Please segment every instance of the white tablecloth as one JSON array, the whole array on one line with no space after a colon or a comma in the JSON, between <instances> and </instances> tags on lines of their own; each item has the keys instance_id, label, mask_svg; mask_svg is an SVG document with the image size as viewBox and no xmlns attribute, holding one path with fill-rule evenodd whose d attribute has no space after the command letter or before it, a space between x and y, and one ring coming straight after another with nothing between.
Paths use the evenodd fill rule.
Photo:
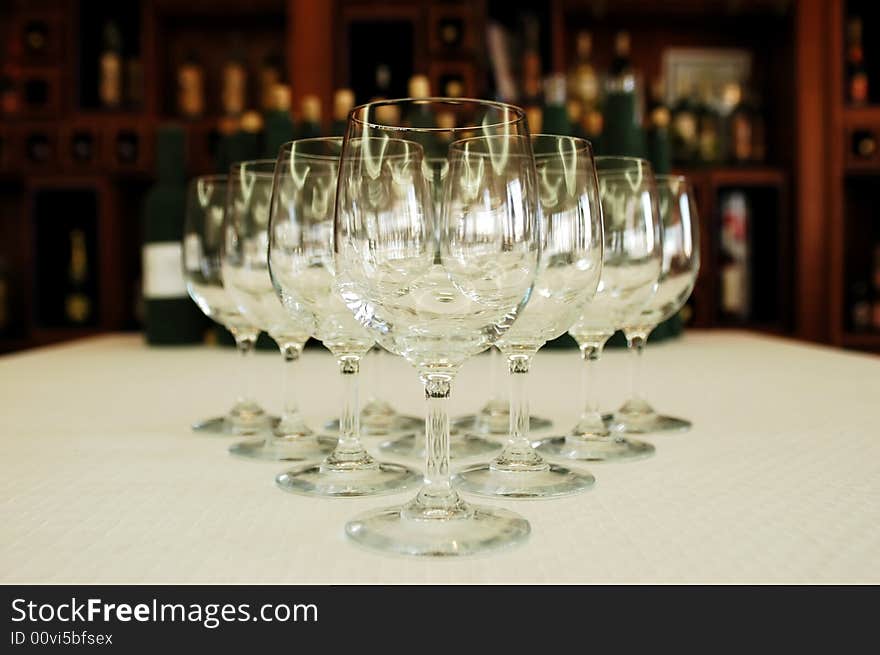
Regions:
<instances>
[{"instance_id":1,"label":"white tablecloth","mask_svg":"<svg viewBox=\"0 0 880 655\"><path fill-rule=\"evenodd\" d=\"M696 427L688 433L653 436L656 456L636 463L589 465L598 482L588 493L551 501L497 502L528 517L533 531L526 545L488 556L439 561L388 557L362 550L345 540L344 522L362 510L403 502L411 493L361 499L323 500L282 493L272 480L285 464L242 461L225 454L233 438L191 433L189 422L226 410L235 392L240 363L232 350L211 347L149 348L135 335L110 336L0 358L0 582L55 583L301 583L880 582L880 358L734 332L694 333L676 342L649 347L644 368L652 402L664 411L692 419ZM579 361L573 351L549 351L537 355L531 383L533 412L553 419L560 430L572 425L579 407ZM300 362L298 388L306 414L315 426L338 411L340 386L332 359L322 351L310 350ZM489 358L483 355L466 364L456 383L453 412L473 412L486 398ZM400 409L420 414L422 396L415 372L401 360L389 358L384 385ZM259 399L272 410L279 409L280 355L264 352L251 363ZM601 365L602 404L609 409L618 404L628 386L626 353L610 351Z\"/></svg>"}]
</instances>

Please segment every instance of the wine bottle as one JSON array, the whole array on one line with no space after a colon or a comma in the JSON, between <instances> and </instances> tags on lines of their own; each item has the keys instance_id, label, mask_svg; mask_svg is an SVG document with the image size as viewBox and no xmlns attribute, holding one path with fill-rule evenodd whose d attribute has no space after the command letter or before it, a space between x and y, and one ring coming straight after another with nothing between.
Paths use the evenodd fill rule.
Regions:
<instances>
[{"instance_id":1,"label":"wine bottle","mask_svg":"<svg viewBox=\"0 0 880 655\"><path fill-rule=\"evenodd\" d=\"M151 344L162 345L193 343L202 341L206 326L206 318L188 296L183 276L181 244L186 198L184 163L185 131L177 126L166 125L158 128L156 152L156 182L146 197L143 216L142 289L144 300L144 329L146 341Z\"/></svg>"},{"instance_id":2,"label":"wine bottle","mask_svg":"<svg viewBox=\"0 0 880 655\"><path fill-rule=\"evenodd\" d=\"M282 145L294 139L295 135L294 124L291 115L291 91L289 86L281 83L275 85L271 107L266 113L265 121L264 157L275 159Z\"/></svg>"},{"instance_id":3,"label":"wine bottle","mask_svg":"<svg viewBox=\"0 0 880 655\"><path fill-rule=\"evenodd\" d=\"M753 157L753 112L752 108L743 94L741 87L737 84L733 84L728 92L730 96L729 101L734 105L727 121L727 139L729 146L728 158L731 163L742 164L751 161Z\"/></svg>"},{"instance_id":4,"label":"wine bottle","mask_svg":"<svg viewBox=\"0 0 880 655\"><path fill-rule=\"evenodd\" d=\"M434 126L435 122L434 116L426 104L415 104L410 108L405 119L407 124L411 127L418 128L425 128ZM424 75L413 75L408 82L408 96L411 98L425 98L430 97L430 83L428 77Z\"/></svg>"},{"instance_id":5,"label":"wine bottle","mask_svg":"<svg viewBox=\"0 0 880 655\"><path fill-rule=\"evenodd\" d=\"M877 138L875 132L868 130L856 130L852 133L851 142L851 154L856 160L871 161L877 156L878 148Z\"/></svg>"},{"instance_id":6,"label":"wine bottle","mask_svg":"<svg viewBox=\"0 0 880 655\"><path fill-rule=\"evenodd\" d=\"M692 86L687 92L681 95L673 108L671 122L672 127L673 159L677 165L690 165L697 161L699 149L698 143L699 131L697 108L693 98L694 92Z\"/></svg>"},{"instance_id":7,"label":"wine bottle","mask_svg":"<svg viewBox=\"0 0 880 655\"><path fill-rule=\"evenodd\" d=\"M531 112L533 117L537 117L541 110L542 103L541 92L542 66L540 51L540 25L534 16L530 15L525 18L523 27L524 35L524 48L521 62L522 82L521 104L527 113ZM538 132L530 118L531 129L534 134Z\"/></svg>"},{"instance_id":8,"label":"wine bottle","mask_svg":"<svg viewBox=\"0 0 880 655\"><path fill-rule=\"evenodd\" d=\"M652 93L648 121L649 128L648 139L648 157L655 172L659 174L668 174L671 170L671 144L670 129L671 115L669 109L663 101L663 80L658 78L652 87Z\"/></svg>"},{"instance_id":9,"label":"wine bottle","mask_svg":"<svg viewBox=\"0 0 880 655\"><path fill-rule=\"evenodd\" d=\"M375 73L375 84L373 94L370 100L378 100L390 98L391 77L391 69L387 64L379 63L376 68Z\"/></svg>"},{"instance_id":10,"label":"wine bottle","mask_svg":"<svg viewBox=\"0 0 880 655\"><path fill-rule=\"evenodd\" d=\"M850 104L857 106L867 104L869 97L869 80L864 60L864 53L862 41L863 24L860 17L851 17L847 25L847 54L846 58L847 76L847 98Z\"/></svg>"},{"instance_id":11,"label":"wine bottle","mask_svg":"<svg viewBox=\"0 0 880 655\"><path fill-rule=\"evenodd\" d=\"M700 93L700 98L697 110L698 142L698 159L701 163L708 164L716 163L719 159L719 135L721 128L720 115L712 104L711 95L711 90L708 84L703 84Z\"/></svg>"},{"instance_id":12,"label":"wine bottle","mask_svg":"<svg viewBox=\"0 0 880 655\"><path fill-rule=\"evenodd\" d=\"M263 151L263 131L264 125L262 116L258 111L250 110L242 113L238 131L234 132L231 153L232 158L228 163L230 166L233 162L257 159ZM228 165L224 172L228 172Z\"/></svg>"},{"instance_id":13,"label":"wine bottle","mask_svg":"<svg viewBox=\"0 0 880 655\"><path fill-rule=\"evenodd\" d=\"M850 326L853 331L858 332L865 332L872 329L873 309L869 297L868 286L864 281L858 280L851 286L849 303L850 307Z\"/></svg>"},{"instance_id":14,"label":"wine bottle","mask_svg":"<svg viewBox=\"0 0 880 655\"><path fill-rule=\"evenodd\" d=\"M70 250L67 283L67 289L64 302L64 313L66 322L70 325L76 326L86 324L92 317L93 307L86 288L88 278L89 266L85 232L79 228L75 228L69 233L70 243Z\"/></svg>"},{"instance_id":15,"label":"wine bottle","mask_svg":"<svg viewBox=\"0 0 880 655\"><path fill-rule=\"evenodd\" d=\"M192 119L200 117L204 112L205 105L204 82L204 68L194 52L189 52L178 70L177 78L178 86L178 111L181 116Z\"/></svg>"},{"instance_id":16,"label":"wine bottle","mask_svg":"<svg viewBox=\"0 0 880 655\"><path fill-rule=\"evenodd\" d=\"M323 130L321 126L321 100L315 95L310 94L303 96L301 103L301 119L296 128L296 136L298 139L307 138L314 138L323 136Z\"/></svg>"},{"instance_id":17,"label":"wine bottle","mask_svg":"<svg viewBox=\"0 0 880 655\"><path fill-rule=\"evenodd\" d=\"M103 107L113 109L119 107L122 101L122 38L121 33L115 21L109 20L104 27L104 48L99 59L99 97Z\"/></svg>"},{"instance_id":18,"label":"wine bottle","mask_svg":"<svg viewBox=\"0 0 880 655\"><path fill-rule=\"evenodd\" d=\"M240 116L245 110L247 98L247 73L243 55L236 48L223 64L221 79L221 105L223 113L228 116Z\"/></svg>"},{"instance_id":19,"label":"wine bottle","mask_svg":"<svg viewBox=\"0 0 880 655\"><path fill-rule=\"evenodd\" d=\"M347 127L348 115L355 103L355 97L352 89L343 88L336 91L334 95L334 102L333 121L331 129L331 135L336 136L343 136Z\"/></svg>"},{"instance_id":20,"label":"wine bottle","mask_svg":"<svg viewBox=\"0 0 880 655\"><path fill-rule=\"evenodd\" d=\"M721 313L727 319L741 322L747 319L750 313L749 250L749 225L748 204L744 193L740 191L732 191L723 196L721 202L722 219L720 280L721 284Z\"/></svg>"},{"instance_id":21,"label":"wine bottle","mask_svg":"<svg viewBox=\"0 0 880 655\"><path fill-rule=\"evenodd\" d=\"M603 147L609 154L642 157L645 153L645 144L641 104L641 94L635 70L630 59L631 40L628 32L619 32L615 39L615 53L606 84L603 112Z\"/></svg>"},{"instance_id":22,"label":"wine bottle","mask_svg":"<svg viewBox=\"0 0 880 655\"><path fill-rule=\"evenodd\" d=\"M583 116L586 112L598 109L600 89L599 78L591 61L592 51L592 37L589 31L582 31L577 34L576 41L576 58L568 73L567 84L567 89L569 101L580 105L580 115Z\"/></svg>"},{"instance_id":23,"label":"wine bottle","mask_svg":"<svg viewBox=\"0 0 880 655\"><path fill-rule=\"evenodd\" d=\"M276 53L270 52L263 60L260 70L260 85L261 109L267 113L271 111L277 110L277 99L276 91L277 85L282 84L283 74L283 67L281 59ZM288 110L290 106L288 99Z\"/></svg>"},{"instance_id":24,"label":"wine bottle","mask_svg":"<svg viewBox=\"0 0 880 655\"><path fill-rule=\"evenodd\" d=\"M548 134L570 136L572 131L568 118L568 113L566 105L566 92L567 82L565 76L560 72L546 77L544 81L544 98L542 131Z\"/></svg>"}]
</instances>

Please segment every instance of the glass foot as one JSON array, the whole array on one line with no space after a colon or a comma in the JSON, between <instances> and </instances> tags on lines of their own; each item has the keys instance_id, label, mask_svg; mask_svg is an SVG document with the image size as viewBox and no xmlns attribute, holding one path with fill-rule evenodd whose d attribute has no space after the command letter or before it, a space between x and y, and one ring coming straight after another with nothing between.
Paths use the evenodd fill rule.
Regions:
<instances>
[{"instance_id":1,"label":"glass foot","mask_svg":"<svg viewBox=\"0 0 880 655\"><path fill-rule=\"evenodd\" d=\"M451 429L458 432L481 435L506 436L510 428L509 413L505 412L501 414L484 414L466 415L454 418L451 422ZM535 416L530 416L529 431L539 431L551 428L553 424L551 420Z\"/></svg>"},{"instance_id":2,"label":"glass foot","mask_svg":"<svg viewBox=\"0 0 880 655\"><path fill-rule=\"evenodd\" d=\"M608 436L597 437L558 437L542 440L537 448L538 452L545 456L588 461L622 461L639 459L651 456L655 450L654 446L648 443L613 434Z\"/></svg>"},{"instance_id":3,"label":"glass foot","mask_svg":"<svg viewBox=\"0 0 880 655\"><path fill-rule=\"evenodd\" d=\"M560 497L585 491L593 487L595 479L591 473L579 473L561 466L544 462L542 466L524 470L500 469L489 463L479 464L462 470L452 478L453 484L461 491L481 496L517 499L536 499Z\"/></svg>"},{"instance_id":4,"label":"glass foot","mask_svg":"<svg viewBox=\"0 0 880 655\"><path fill-rule=\"evenodd\" d=\"M278 424L280 418L266 414L259 419L249 422L233 421L228 416L209 418L192 424L191 429L196 432L220 435L235 435L239 436L257 434L265 430Z\"/></svg>"},{"instance_id":5,"label":"glass foot","mask_svg":"<svg viewBox=\"0 0 880 655\"><path fill-rule=\"evenodd\" d=\"M362 416L360 424L360 436L386 436L394 434L417 432L424 429L424 419L412 416L401 415L396 414L390 423L386 422L370 421ZM331 433L338 432L339 427L339 423L338 419L334 419L325 423L325 429Z\"/></svg>"},{"instance_id":6,"label":"glass foot","mask_svg":"<svg viewBox=\"0 0 880 655\"><path fill-rule=\"evenodd\" d=\"M250 459L270 461L320 461L335 448L337 440L329 437L297 436L295 437L272 437L264 439L252 439L234 444L228 449L231 455Z\"/></svg>"},{"instance_id":7,"label":"glass foot","mask_svg":"<svg viewBox=\"0 0 880 655\"><path fill-rule=\"evenodd\" d=\"M453 436L450 440L450 459L464 459L483 456L500 450L500 444L474 435ZM383 442L379 446L380 451L386 454L402 457L425 459L425 439L422 433L415 435L409 435L395 440Z\"/></svg>"},{"instance_id":8,"label":"glass foot","mask_svg":"<svg viewBox=\"0 0 880 655\"><path fill-rule=\"evenodd\" d=\"M689 430L692 426L691 422L684 419L652 413L647 415L616 415L611 422L609 429L616 432L630 434L643 434L659 432L677 432Z\"/></svg>"},{"instance_id":9,"label":"glass foot","mask_svg":"<svg viewBox=\"0 0 880 655\"><path fill-rule=\"evenodd\" d=\"M355 542L369 549L393 554L428 557L446 557L471 555L513 546L526 540L530 532L529 522L512 511L459 502L454 512L445 512L419 508L417 501L407 505L370 511L355 518L346 525L346 533Z\"/></svg>"},{"instance_id":10,"label":"glass foot","mask_svg":"<svg viewBox=\"0 0 880 655\"><path fill-rule=\"evenodd\" d=\"M283 490L303 495L327 497L354 497L386 494L396 492L418 483L422 480L422 476L414 471L401 465L389 463L377 463L359 468L339 469L329 469L324 463L295 469L281 473L276 478L277 485Z\"/></svg>"}]
</instances>

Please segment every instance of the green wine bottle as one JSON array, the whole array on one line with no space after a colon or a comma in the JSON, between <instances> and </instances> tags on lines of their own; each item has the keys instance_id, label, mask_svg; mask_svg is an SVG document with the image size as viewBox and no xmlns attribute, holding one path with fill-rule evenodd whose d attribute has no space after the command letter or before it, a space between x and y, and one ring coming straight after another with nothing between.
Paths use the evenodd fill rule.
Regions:
<instances>
[{"instance_id":1,"label":"green wine bottle","mask_svg":"<svg viewBox=\"0 0 880 655\"><path fill-rule=\"evenodd\" d=\"M271 108L266 112L265 121L264 156L275 160L282 145L294 139L295 130L290 111L291 105L291 94L289 86L281 84L276 84L273 89Z\"/></svg>"},{"instance_id":2,"label":"green wine bottle","mask_svg":"<svg viewBox=\"0 0 880 655\"><path fill-rule=\"evenodd\" d=\"M143 215L142 284L144 303L144 329L146 342L156 345L164 345L194 343L202 341L208 321L188 296L182 272L181 245L186 196L184 167L185 135L182 127L167 125L157 129L156 162L157 181L146 197Z\"/></svg>"}]
</instances>

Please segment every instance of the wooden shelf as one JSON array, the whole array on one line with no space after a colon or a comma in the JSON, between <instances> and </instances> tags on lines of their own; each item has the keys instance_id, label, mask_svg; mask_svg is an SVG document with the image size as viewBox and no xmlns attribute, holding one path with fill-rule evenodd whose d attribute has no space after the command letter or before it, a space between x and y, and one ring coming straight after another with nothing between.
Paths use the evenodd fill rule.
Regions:
<instances>
[{"instance_id":1,"label":"wooden shelf","mask_svg":"<svg viewBox=\"0 0 880 655\"><path fill-rule=\"evenodd\" d=\"M880 351L880 332L870 332L862 333L844 332L841 336L841 345L846 347L875 350Z\"/></svg>"},{"instance_id":2,"label":"wooden shelf","mask_svg":"<svg viewBox=\"0 0 880 655\"><path fill-rule=\"evenodd\" d=\"M842 113L843 122L846 127L859 127L867 125L880 125L880 105L870 105L859 107L844 107Z\"/></svg>"},{"instance_id":3,"label":"wooden shelf","mask_svg":"<svg viewBox=\"0 0 880 655\"><path fill-rule=\"evenodd\" d=\"M781 186L785 184L788 176L787 170L779 168L761 166L747 167L719 166L721 167L698 167L678 169L676 172L696 180L708 180L713 187L726 186Z\"/></svg>"}]
</instances>

